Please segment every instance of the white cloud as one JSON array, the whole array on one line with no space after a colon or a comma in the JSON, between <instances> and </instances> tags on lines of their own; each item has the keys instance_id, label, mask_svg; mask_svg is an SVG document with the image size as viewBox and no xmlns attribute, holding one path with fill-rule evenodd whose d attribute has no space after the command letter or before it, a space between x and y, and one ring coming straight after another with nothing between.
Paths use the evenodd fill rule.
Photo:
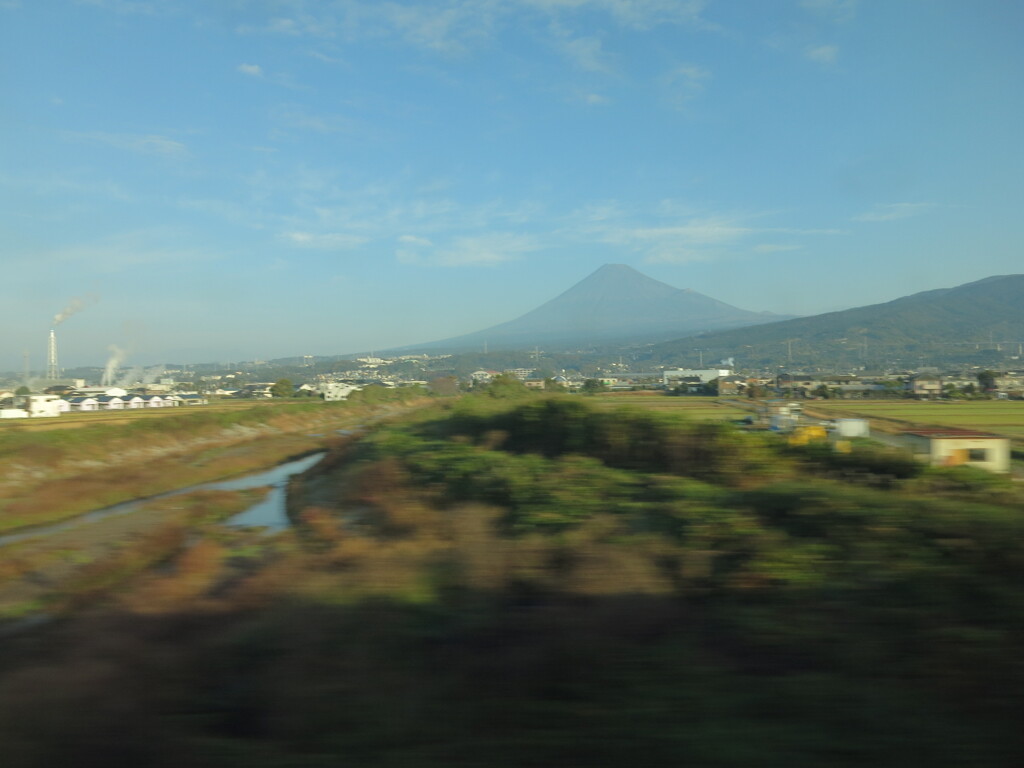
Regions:
<instances>
[{"instance_id":1,"label":"white cloud","mask_svg":"<svg viewBox=\"0 0 1024 768\"><path fill-rule=\"evenodd\" d=\"M677 109L682 108L690 101L700 95L704 90L706 82L712 77L710 71L699 66L691 64L685 64L676 67L664 77L664 85L666 89L668 101Z\"/></svg>"},{"instance_id":2,"label":"white cloud","mask_svg":"<svg viewBox=\"0 0 1024 768\"><path fill-rule=\"evenodd\" d=\"M773 244L761 244L754 246L753 250L758 253L773 253L800 250L803 246L795 245Z\"/></svg>"},{"instance_id":3,"label":"white cloud","mask_svg":"<svg viewBox=\"0 0 1024 768\"><path fill-rule=\"evenodd\" d=\"M405 5L393 2L362 7L368 17L377 16L377 21L398 34L411 44L445 54L462 54L476 43L489 37L499 11L499 6L490 0L469 0L444 4L416 5Z\"/></svg>"},{"instance_id":4,"label":"white cloud","mask_svg":"<svg viewBox=\"0 0 1024 768\"><path fill-rule=\"evenodd\" d=\"M40 173L17 177L0 175L0 186L9 187L23 193L45 196L59 196L66 195L89 198L104 197L120 201L128 201L134 199L132 195L120 185L114 182L92 179L82 180L68 176L47 176Z\"/></svg>"},{"instance_id":5,"label":"white cloud","mask_svg":"<svg viewBox=\"0 0 1024 768\"><path fill-rule=\"evenodd\" d=\"M160 6L150 0L75 0L76 4L93 6L118 13L129 14L154 14L159 10L167 10L168 4Z\"/></svg>"},{"instance_id":6,"label":"white cloud","mask_svg":"<svg viewBox=\"0 0 1024 768\"><path fill-rule=\"evenodd\" d=\"M613 69L610 56L603 49L603 44L600 38L590 36L561 40L558 45L561 51L577 68L584 71L608 73Z\"/></svg>"},{"instance_id":7,"label":"white cloud","mask_svg":"<svg viewBox=\"0 0 1024 768\"><path fill-rule=\"evenodd\" d=\"M237 201L220 199L202 198L183 198L178 201L178 205L185 210L195 211L258 230L265 227L265 218L250 204L243 204Z\"/></svg>"},{"instance_id":8,"label":"white cloud","mask_svg":"<svg viewBox=\"0 0 1024 768\"><path fill-rule=\"evenodd\" d=\"M801 6L807 10L834 21L843 22L851 20L856 14L860 0L801 0Z\"/></svg>"},{"instance_id":9,"label":"white cloud","mask_svg":"<svg viewBox=\"0 0 1024 768\"><path fill-rule=\"evenodd\" d=\"M399 242L408 246L429 247L433 245L432 241L426 238L409 235L403 235L398 238Z\"/></svg>"},{"instance_id":10,"label":"white cloud","mask_svg":"<svg viewBox=\"0 0 1024 768\"><path fill-rule=\"evenodd\" d=\"M344 250L351 249L368 242L368 237L346 233L313 233L301 231L291 231L283 234L283 238L288 242L296 246L321 250Z\"/></svg>"},{"instance_id":11,"label":"white cloud","mask_svg":"<svg viewBox=\"0 0 1024 768\"><path fill-rule=\"evenodd\" d=\"M493 265L517 259L523 254L537 250L541 247L533 237L509 233L491 233L481 235L456 238L451 246L438 250L433 259L433 263L447 267Z\"/></svg>"},{"instance_id":12,"label":"white cloud","mask_svg":"<svg viewBox=\"0 0 1024 768\"><path fill-rule=\"evenodd\" d=\"M835 45L822 45L809 48L805 50L805 56L809 59L818 63L828 65L833 64L837 61L839 53L839 47Z\"/></svg>"},{"instance_id":13,"label":"white cloud","mask_svg":"<svg viewBox=\"0 0 1024 768\"><path fill-rule=\"evenodd\" d=\"M270 20L267 26L267 31L273 33L284 34L296 36L302 33L298 23L295 19L287 18L275 18Z\"/></svg>"},{"instance_id":14,"label":"white cloud","mask_svg":"<svg viewBox=\"0 0 1024 768\"><path fill-rule=\"evenodd\" d=\"M562 238L579 243L601 243L632 251L651 263L683 263L742 257L753 252L764 253L802 248L799 238L843 234L842 230L760 226L751 222L768 214L696 213L694 208L683 201L668 199L647 210L628 210L613 200L576 210L569 217L570 224L558 233ZM784 239L791 241L785 244L764 244L764 240Z\"/></svg>"},{"instance_id":15,"label":"white cloud","mask_svg":"<svg viewBox=\"0 0 1024 768\"><path fill-rule=\"evenodd\" d=\"M326 54L320 51L312 50L307 52L310 57L327 64L346 64L347 62L343 59Z\"/></svg>"},{"instance_id":16,"label":"white cloud","mask_svg":"<svg viewBox=\"0 0 1024 768\"><path fill-rule=\"evenodd\" d=\"M235 67L237 72L250 76L259 77L263 77L263 71L260 65L243 63Z\"/></svg>"},{"instance_id":17,"label":"white cloud","mask_svg":"<svg viewBox=\"0 0 1024 768\"><path fill-rule=\"evenodd\" d=\"M281 106L274 111L274 119L285 127L312 131L325 134L354 131L357 125L356 121L343 115L321 115L309 113L300 107L292 106Z\"/></svg>"},{"instance_id":18,"label":"white cloud","mask_svg":"<svg viewBox=\"0 0 1024 768\"><path fill-rule=\"evenodd\" d=\"M171 157L183 157L188 155L188 151L184 143L159 135L145 135L96 132L83 133L69 132L64 135L70 139L102 144L123 150L144 154L160 155Z\"/></svg>"},{"instance_id":19,"label":"white cloud","mask_svg":"<svg viewBox=\"0 0 1024 768\"><path fill-rule=\"evenodd\" d=\"M627 228L614 230L607 237L608 242L623 244L682 242L689 246L700 245L717 245L734 242L750 233L751 229L735 225L728 220L720 219L695 219L685 224L672 226Z\"/></svg>"},{"instance_id":20,"label":"white cloud","mask_svg":"<svg viewBox=\"0 0 1024 768\"><path fill-rule=\"evenodd\" d=\"M908 218L926 213L935 206L931 203L896 203L875 205L872 210L853 217L854 221L875 222L891 221Z\"/></svg>"},{"instance_id":21,"label":"white cloud","mask_svg":"<svg viewBox=\"0 0 1024 768\"><path fill-rule=\"evenodd\" d=\"M93 276L97 273L112 274L123 272L136 273L140 266L176 263L206 263L224 258L222 254L188 247L177 247L172 243L180 237L180 233L168 228L157 229L130 231L108 236L97 242L59 247L25 254L26 261L36 266L48 265L62 270L62 274L75 276L77 270L84 276Z\"/></svg>"},{"instance_id":22,"label":"white cloud","mask_svg":"<svg viewBox=\"0 0 1024 768\"><path fill-rule=\"evenodd\" d=\"M664 246L654 249L644 257L644 262L654 264L680 264L693 263L713 260L716 255L703 251L698 251L681 247Z\"/></svg>"},{"instance_id":23,"label":"white cloud","mask_svg":"<svg viewBox=\"0 0 1024 768\"><path fill-rule=\"evenodd\" d=\"M551 16L562 15L567 12L584 11L603 11L623 25L640 29L647 29L660 24L697 24L703 26L710 26L703 22L700 15L706 5L705 0L524 0L523 5L531 6Z\"/></svg>"},{"instance_id":24,"label":"white cloud","mask_svg":"<svg viewBox=\"0 0 1024 768\"><path fill-rule=\"evenodd\" d=\"M307 4L297 0L289 5L293 12L288 16L274 16L261 23L243 25L237 28L239 34L270 34L354 40L395 37L411 45L446 55L462 55L491 40L499 29L509 29L541 35L549 34L550 25L583 13L602 13L619 26L643 30L662 24L684 24L706 29L717 29L700 17L707 0L514 0L433 0L429 4L418 0L346 0L335 3Z\"/></svg>"}]
</instances>

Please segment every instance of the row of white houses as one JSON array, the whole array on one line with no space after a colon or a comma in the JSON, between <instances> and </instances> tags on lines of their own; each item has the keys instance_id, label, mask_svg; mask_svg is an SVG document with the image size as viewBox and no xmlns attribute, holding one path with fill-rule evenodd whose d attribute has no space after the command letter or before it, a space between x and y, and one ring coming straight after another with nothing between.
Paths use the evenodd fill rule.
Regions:
<instances>
[{"instance_id":1,"label":"row of white houses","mask_svg":"<svg viewBox=\"0 0 1024 768\"><path fill-rule=\"evenodd\" d=\"M193 396L173 394L165 395L129 395L121 396L107 395L74 397L58 400L57 407L62 412L138 409L143 408L174 407L185 405L205 404L206 400Z\"/></svg>"}]
</instances>

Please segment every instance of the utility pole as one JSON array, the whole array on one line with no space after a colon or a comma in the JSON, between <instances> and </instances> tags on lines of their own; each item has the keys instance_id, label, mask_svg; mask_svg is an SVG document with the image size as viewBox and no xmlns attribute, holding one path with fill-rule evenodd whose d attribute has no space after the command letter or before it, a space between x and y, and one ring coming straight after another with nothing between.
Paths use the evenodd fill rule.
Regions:
<instances>
[{"instance_id":1,"label":"utility pole","mask_svg":"<svg viewBox=\"0 0 1024 768\"><path fill-rule=\"evenodd\" d=\"M785 343L787 344L788 356L788 360L791 364L793 362L792 353L792 342L799 339L787 339Z\"/></svg>"}]
</instances>

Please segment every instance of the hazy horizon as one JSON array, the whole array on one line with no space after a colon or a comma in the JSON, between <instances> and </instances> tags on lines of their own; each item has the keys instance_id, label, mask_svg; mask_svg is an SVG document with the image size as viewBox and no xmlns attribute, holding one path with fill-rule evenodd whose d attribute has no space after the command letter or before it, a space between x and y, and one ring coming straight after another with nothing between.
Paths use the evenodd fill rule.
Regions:
<instances>
[{"instance_id":1,"label":"hazy horizon","mask_svg":"<svg viewBox=\"0 0 1024 768\"><path fill-rule=\"evenodd\" d=\"M812 315L1020 271L1020 74L1024 58L1016 39L1024 9L1001 2L805 0L767 4L661 0L552 0L403 2L264 0L235 4L133 0L0 0L0 87L9 117L0 125L5 161L0 177L0 221L6 234L0 370L21 370L24 351L41 371L54 316L71 309L57 330L61 367L104 364L112 344L125 351L125 366L334 354L418 344L472 332L513 319L558 295L606 263L624 263L655 279L755 312Z\"/></svg>"}]
</instances>

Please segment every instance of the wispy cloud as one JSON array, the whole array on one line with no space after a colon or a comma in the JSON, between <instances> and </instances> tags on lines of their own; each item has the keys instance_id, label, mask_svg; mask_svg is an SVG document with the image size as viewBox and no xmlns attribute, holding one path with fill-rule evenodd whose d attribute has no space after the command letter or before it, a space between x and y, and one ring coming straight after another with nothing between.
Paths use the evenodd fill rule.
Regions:
<instances>
[{"instance_id":1,"label":"wispy cloud","mask_svg":"<svg viewBox=\"0 0 1024 768\"><path fill-rule=\"evenodd\" d=\"M433 241L423 237L404 235L398 238L401 247L395 250L395 256L399 263L446 267L464 267L491 266L518 259L523 255L541 249L541 243L533 236L502 232L491 232L472 236L460 236L439 247L435 247Z\"/></svg>"},{"instance_id":2,"label":"wispy cloud","mask_svg":"<svg viewBox=\"0 0 1024 768\"><path fill-rule=\"evenodd\" d=\"M289 75L282 73L269 74L260 65L256 64L242 63L235 68L237 72L246 76L255 78L277 86L281 86L295 90L308 90L308 87L295 83Z\"/></svg>"},{"instance_id":3,"label":"wispy cloud","mask_svg":"<svg viewBox=\"0 0 1024 768\"><path fill-rule=\"evenodd\" d=\"M664 76L663 81L669 104L678 109L685 107L687 103L697 97L704 91L706 83L711 79L711 73L707 69L693 64L683 64L674 68Z\"/></svg>"},{"instance_id":4,"label":"wispy cloud","mask_svg":"<svg viewBox=\"0 0 1024 768\"><path fill-rule=\"evenodd\" d=\"M435 263L441 266L450 267L493 265L517 259L524 254L538 250L540 246L534 237L510 233L490 233L482 235L456 238L450 247L439 249L435 256Z\"/></svg>"},{"instance_id":5,"label":"wispy cloud","mask_svg":"<svg viewBox=\"0 0 1024 768\"><path fill-rule=\"evenodd\" d=\"M572 223L563 230L563 236L574 241L603 243L633 252L649 263L685 263L742 257L752 252L759 253L780 252L802 248L801 238L841 235L843 231L835 229L816 229L781 226L766 226L757 222L770 214L714 213L695 214L693 207L677 200L666 200L648 210L630 210L613 201L592 205L576 211L570 216ZM784 238L790 242L782 244L768 243L764 241Z\"/></svg>"},{"instance_id":6,"label":"wispy cloud","mask_svg":"<svg viewBox=\"0 0 1024 768\"><path fill-rule=\"evenodd\" d=\"M122 14L154 14L167 8L168 4L159 4L150 0L75 0L76 4L96 7Z\"/></svg>"},{"instance_id":7,"label":"wispy cloud","mask_svg":"<svg viewBox=\"0 0 1024 768\"><path fill-rule=\"evenodd\" d=\"M793 251L802 249L803 246L796 245L776 244L759 244L753 247L753 250L758 253L773 253Z\"/></svg>"},{"instance_id":8,"label":"wispy cloud","mask_svg":"<svg viewBox=\"0 0 1024 768\"><path fill-rule=\"evenodd\" d=\"M578 69L588 72L610 73L613 69L611 56L604 50L602 40L594 36L560 39L558 46L563 55Z\"/></svg>"},{"instance_id":9,"label":"wispy cloud","mask_svg":"<svg viewBox=\"0 0 1024 768\"><path fill-rule=\"evenodd\" d=\"M346 116L335 114L316 114L308 112L304 108L292 105L283 105L276 109L273 116L278 123L286 128L306 130L325 134L345 132L350 132L356 129L358 122Z\"/></svg>"},{"instance_id":10,"label":"wispy cloud","mask_svg":"<svg viewBox=\"0 0 1024 768\"><path fill-rule=\"evenodd\" d=\"M707 4L704 0L524 0L523 5L530 6L552 16L584 11L600 11L606 13L622 25L640 29L647 29L660 24L694 24L702 26L710 26L702 19L701 14Z\"/></svg>"},{"instance_id":11,"label":"wispy cloud","mask_svg":"<svg viewBox=\"0 0 1024 768\"><path fill-rule=\"evenodd\" d=\"M684 242L690 245L715 245L734 242L751 232L750 228L739 226L729 220L717 219L697 219L681 225L654 227L641 227L618 230L610 234L608 241L626 244L631 243L677 241Z\"/></svg>"},{"instance_id":12,"label":"wispy cloud","mask_svg":"<svg viewBox=\"0 0 1024 768\"><path fill-rule=\"evenodd\" d=\"M206 198L183 198L178 201L178 205L185 210L194 211L218 218L236 224L240 224L255 230L263 229L266 225L264 216L250 204L246 204L233 200Z\"/></svg>"},{"instance_id":13,"label":"wispy cloud","mask_svg":"<svg viewBox=\"0 0 1024 768\"><path fill-rule=\"evenodd\" d=\"M644 263L655 264L685 264L711 261L716 259L717 255L704 251L696 250L673 244L665 244L651 250L644 258Z\"/></svg>"},{"instance_id":14,"label":"wispy cloud","mask_svg":"<svg viewBox=\"0 0 1024 768\"><path fill-rule=\"evenodd\" d=\"M166 227L147 230L138 230L114 234L91 243L45 249L22 255L26 262L38 266L48 266L61 269L63 274L74 276L93 276L98 273L113 274L124 272L135 272L140 266L176 263L180 264L210 262L223 258L223 254L190 247L177 247L174 243L180 239L180 233Z\"/></svg>"},{"instance_id":15,"label":"wispy cloud","mask_svg":"<svg viewBox=\"0 0 1024 768\"><path fill-rule=\"evenodd\" d=\"M801 0L800 6L811 12L833 21L844 22L852 20L858 11L859 0Z\"/></svg>"},{"instance_id":16,"label":"wispy cloud","mask_svg":"<svg viewBox=\"0 0 1024 768\"><path fill-rule=\"evenodd\" d=\"M407 246L426 247L430 247L434 244L430 239L411 235L403 235L398 238L399 243Z\"/></svg>"},{"instance_id":17,"label":"wispy cloud","mask_svg":"<svg viewBox=\"0 0 1024 768\"><path fill-rule=\"evenodd\" d=\"M183 143L165 136L152 134L148 135L99 132L68 132L64 134L68 139L106 145L118 149L142 154L159 155L169 157L184 157L189 154L187 148Z\"/></svg>"},{"instance_id":18,"label":"wispy cloud","mask_svg":"<svg viewBox=\"0 0 1024 768\"><path fill-rule=\"evenodd\" d=\"M829 65L833 64L838 60L839 52L839 46L829 44L827 45L813 46L805 49L805 56L812 61L822 64Z\"/></svg>"},{"instance_id":19,"label":"wispy cloud","mask_svg":"<svg viewBox=\"0 0 1024 768\"><path fill-rule=\"evenodd\" d=\"M349 233L315 233L300 231L285 232L283 238L291 244L296 246L321 250L346 250L355 248L368 242L368 238L363 236Z\"/></svg>"},{"instance_id":20,"label":"wispy cloud","mask_svg":"<svg viewBox=\"0 0 1024 768\"><path fill-rule=\"evenodd\" d=\"M319 5L296 3L292 7L294 12L287 16L275 16L262 23L242 25L236 29L241 34L301 35L352 40L379 37L394 37L414 46L445 55L462 55L480 47L502 30L509 28L541 35L549 34L551 23L571 22L580 14L602 13L618 26L642 30L665 24L683 24L706 29L717 28L702 18L706 0L516 0L437 0L428 4L415 0L345 0L344 3ZM582 49L576 53L585 57L589 53Z\"/></svg>"},{"instance_id":21,"label":"wispy cloud","mask_svg":"<svg viewBox=\"0 0 1024 768\"><path fill-rule=\"evenodd\" d=\"M335 56L331 56L321 51L311 50L307 52L310 57L327 64L341 64L343 65L347 63L344 59Z\"/></svg>"},{"instance_id":22,"label":"wispy cloud","mask_svg":"<svg viewBox=\"0 0 1024 768\"><path fill-rule=\"evenodd\" d=\"M499 13L499 5L489 0L465 0L458 2L425 5L390 2L373 6L374 10L367 13L368 18L377 17L377 22L390 29L411 44L445 54L463 54L478 43L490 37ZM365 11L371 6L363 6Z\"/></svg>"},{"instance_id":23,"label":"wispy cloud","mask_svg":"<svg viewBox=\"0 0 1024 768\"><path fill-rule=\"evenodd\" d=\"M91 179L84 180L68 176L34 174L25 176L0 176L0 186L11 188L23 193L45 196L69 196L90 198L103 197L120 201L132 200L132 195L122 186L112 181Z\"/></svg>"},{"instance_id":24,"label":"wispy cloud","mask_svg":"<svg viewBox=\"0 0 1024 768\"><path fill-rule=\"evenodd\" d=\"M871 210L851 218L855 221L874 222L882 222L903 219L925 214L936 206L932 203L894 203L892 204L881 204L874 206Z\"/></svg>"}]
</instances>

